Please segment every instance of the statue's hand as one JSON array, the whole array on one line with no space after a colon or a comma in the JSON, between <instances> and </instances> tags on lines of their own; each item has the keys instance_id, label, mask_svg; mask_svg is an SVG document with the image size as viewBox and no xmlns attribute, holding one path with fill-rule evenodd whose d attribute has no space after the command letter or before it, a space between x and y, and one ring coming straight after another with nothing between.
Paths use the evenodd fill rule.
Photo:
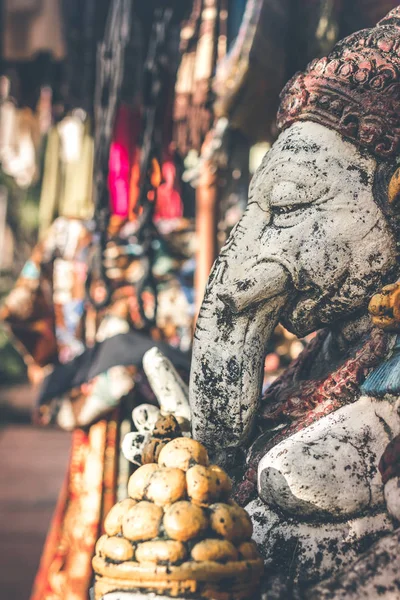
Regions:
<instances>
[{"instance_id":1,"label":"statue's hand","mask_svg":"<svg viewBox=\"0 0 400 600\"><path fill-rule=\"evenodd\" d=\"M188 388L179 375L169 359L164 356L158 348L154 347L145 354L143 360L143 367L153 391L159 403L162 414L172 414L179 422L183 420L190 421L191 419L189 401L188 402L189 393Z\"/></svg>"},{"instance_id":2,"label":"statue's hand","mask_svg":"<svg viewBox=\"0 0 400 600\"><path fill-rule=\"evenodd\" d=\"M154 347L143 356L143 367L151 387L159 403L160 408L145 404L139 406L134 409L132 415L135 426L137 430L126 435L122 443L122 451L126 459L135 464L140 465L142 452L153 431L155 425L159 416L164 416L170 414L174 416L181 427L182 431L188 431L190 420L190 408L188 400L188 389L170 361L162 354L158 348Z\"/></svg>"}]
</instances>

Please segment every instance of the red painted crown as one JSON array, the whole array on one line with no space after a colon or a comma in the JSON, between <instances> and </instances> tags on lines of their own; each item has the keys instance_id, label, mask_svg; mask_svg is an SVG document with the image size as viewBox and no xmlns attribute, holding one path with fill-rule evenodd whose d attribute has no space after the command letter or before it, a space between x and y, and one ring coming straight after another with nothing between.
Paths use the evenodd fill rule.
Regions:
<instances>
[{"instance_id":1,"label":"red painted crown","mask_svg":"<svg viewBox=\"0 0 400 600\"><path fill-rule=\"evenodd\" d=\"M297 121L312 121L333 129L358 145L367 149L376 156L382 158L389 158L400 154L400 5L383 18L375 28L362 30L351 35L337 44L328 56L311 62L303 73L299 72L288 82L281 94L281 102L277 119L279 128L284 129Z\"/></svg>"}]
</instances>

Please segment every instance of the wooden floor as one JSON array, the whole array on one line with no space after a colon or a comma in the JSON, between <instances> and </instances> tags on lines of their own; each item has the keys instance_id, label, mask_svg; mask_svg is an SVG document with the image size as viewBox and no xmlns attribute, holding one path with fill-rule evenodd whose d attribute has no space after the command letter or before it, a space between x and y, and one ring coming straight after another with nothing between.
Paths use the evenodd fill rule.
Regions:
<instances>
[{"instance_id":1,"label":"wooden floor","mask_svg":"<svg viewBox=\"0 0 400 600\"><path fill-rule=\"evenodd\" d=\"M60 431L32 427L29 423L28 409L31 402L30 392L27 388L4 394L0 389L0 404L2 414L7 414L10 418L5 423L3 418L0 430L0 600L28 600L48 527L66 469L70 443L69 435Z\"/></svg>"}]
</instances>

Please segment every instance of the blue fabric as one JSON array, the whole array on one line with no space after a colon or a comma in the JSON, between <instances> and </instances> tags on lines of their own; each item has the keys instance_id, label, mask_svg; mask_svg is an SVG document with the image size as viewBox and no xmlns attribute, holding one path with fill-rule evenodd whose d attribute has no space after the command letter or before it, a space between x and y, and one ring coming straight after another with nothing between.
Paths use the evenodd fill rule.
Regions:
<instances>
[{"instance_id":1,"label":"blue fabric","mask_svg":"<svg viewBox=\"0 0 400 600\"><path fill-rule=\"evenodd\" d=\"M24 278L28 279L35 280L39 279L40 275L40 273L39 269L36 264L32 261L28 260L25 264L20 275Z\"/></svg>"},{"instance_id":2,"label":"blue fabric","mask_svg":"<svg viewBox=\"0 0 400 600\"><path fill-rule=\"evenodd\" d=\"M376 397L382 397L387 394L394 395L400 395L400 336L396 336L396 341L390 357L386 360L373 371L369 375L361 387L361 392L369 396Z\"/></svg>"}]
</instances>

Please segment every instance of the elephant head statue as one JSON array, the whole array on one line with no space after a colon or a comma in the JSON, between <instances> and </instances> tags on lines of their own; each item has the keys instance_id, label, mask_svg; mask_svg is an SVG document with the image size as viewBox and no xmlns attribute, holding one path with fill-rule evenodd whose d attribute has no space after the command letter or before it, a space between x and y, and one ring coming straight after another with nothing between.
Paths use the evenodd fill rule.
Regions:
<instances>
[{"instance_id":1,"label":"elephant head statue","mask_svg":"<svg viewBox=\"0 0 400 600\"><path fill-rule=\"evenodd\" d=\"M277 573L307 585L333 575L335 579L305 598L375 598L382 578L388 591L395 585L396 569L382 566L381 555L399 561L397 524L400 519L400 345L386 325L400 324L400 285L387 285L399 281L400 271L400 6L387 15L375 28L358 32L338 43L328 57L312 61L304 73L297 73L283 90L278 115L279 137L262 162L251 183L247 209L213 266L195 330L190 390L193 435L234 469L237 480L237 500L246 505L253 520L255 536L271 569L267 582ZM278 322L299 337L322 330L300 358L261 396L265 347ZM351 564L357 559L360 576L355 584ZM351 570L336 578L340 566ZM342 594L356 584L354 596ZM279 599L292 597L284 589Z\"/></svg>"},{"instance_id":2,"label":"elephant head statue","mask_svg":"<svg viewBox=\"0 0 400 600\"><path fill-rule=\"evenodd\" d=\"M262 162L251 183L247 209L213 266L198 319L195 335L190 391L194 435L213 449L242 445L250 438L259 406L265 346L278 321L298 337L328 327L338 348L344 352L349 345L356 345L371 327L367 312L369 298L383 286L399 277L400 210L397 206L397 164L400 154L400 9L395 9L373 29L357 32L336 45L329 56L312 62L304 73L297 73L283 90L278 117L279 137Z\"/></svg>"}]
</instances>

